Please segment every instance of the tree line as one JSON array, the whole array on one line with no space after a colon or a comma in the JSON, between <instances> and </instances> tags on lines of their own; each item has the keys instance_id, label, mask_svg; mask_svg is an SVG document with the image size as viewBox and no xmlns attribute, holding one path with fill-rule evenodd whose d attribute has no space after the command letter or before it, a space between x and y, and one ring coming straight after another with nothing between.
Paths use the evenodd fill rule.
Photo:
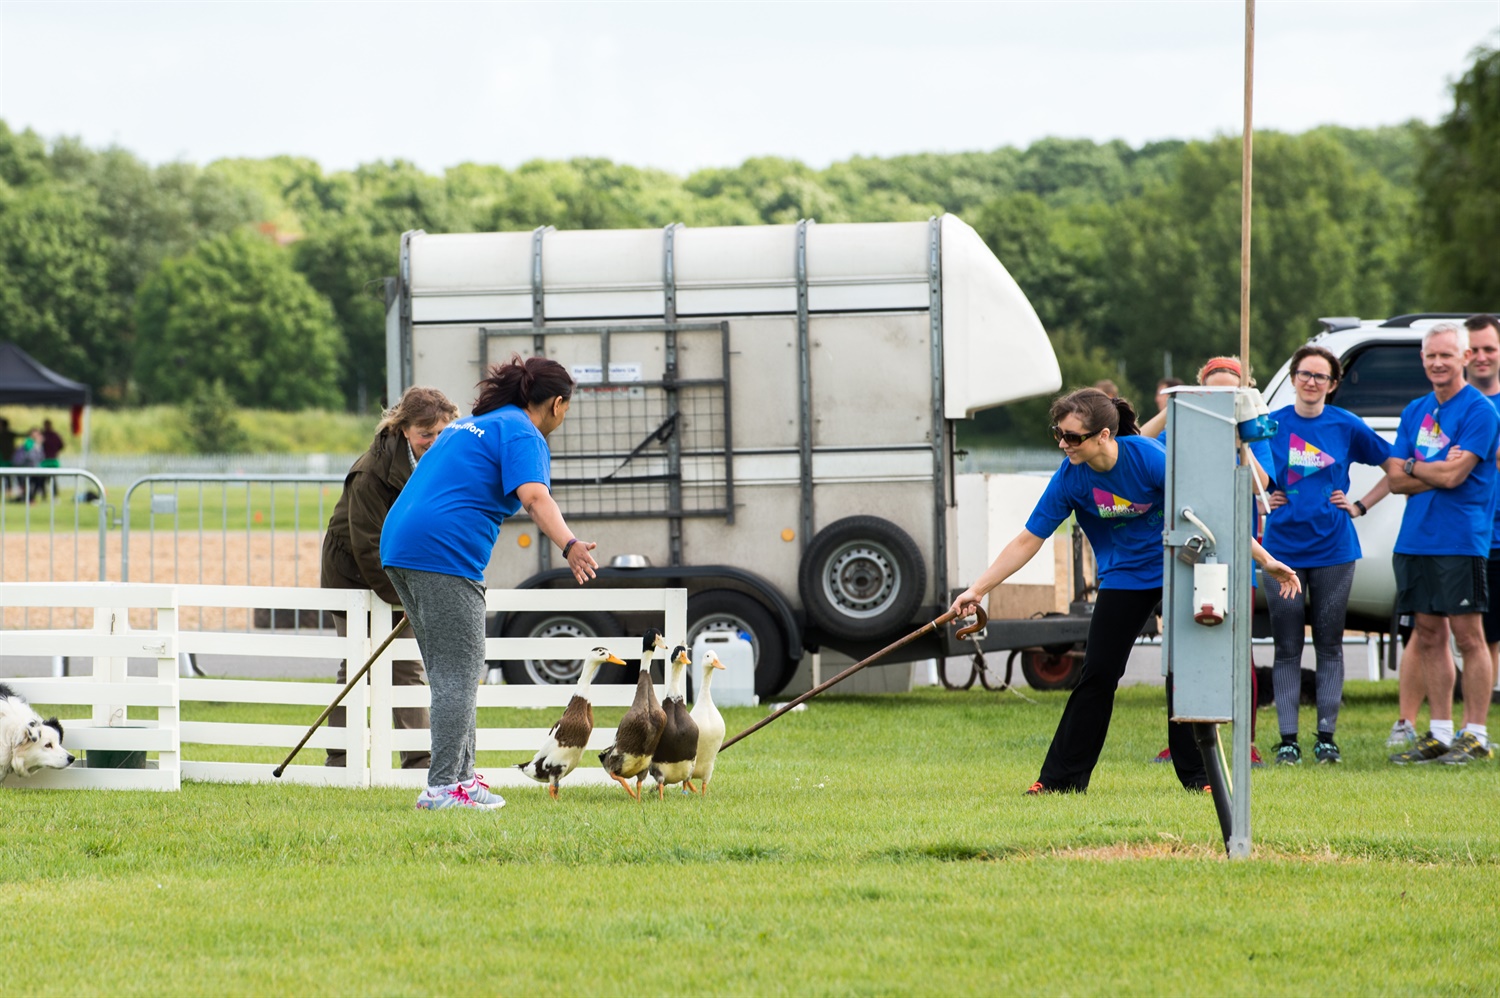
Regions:
<instances>
[{"instance_id":1,"label":"tree line","mask_svg":"<svg viewBox=\"0 0 1500 998\"><path fill-rule=\"evenodd\" d=\"M1049 330L1069 385L1110 377L1139 399L1166 370L1188 378L1202 358L1238 346L1240 145L1238 138L1129 144L1056 138L983 152L849 159L819 171L797 161L768 157L680 176L599 159L530 162L513 170L470 162L433 176L402 160L327 173L313 160L289 156L150 166L123 148L90 149L74 138L48 139L0 123L0 333L52 368L91 385L105 404L181 403L217 381L238 405L291 410L313 407L370 410L384 387L384 322L378 279L394 271L400 232L418 228L432 232L641 227L718 225L916 220L951 211L971 223L1015 276ZM1439 124L1255 134L1252 327L1254 368L1264 377L1316 329L1317 316L1500 308L1500 265L1493 235L1500 223L1500 51L1481 48L1453 88L1454 106ZM985 428L1004 435L1036 418L1024 405L986 415Z\"/></svg>"}]
</instances>

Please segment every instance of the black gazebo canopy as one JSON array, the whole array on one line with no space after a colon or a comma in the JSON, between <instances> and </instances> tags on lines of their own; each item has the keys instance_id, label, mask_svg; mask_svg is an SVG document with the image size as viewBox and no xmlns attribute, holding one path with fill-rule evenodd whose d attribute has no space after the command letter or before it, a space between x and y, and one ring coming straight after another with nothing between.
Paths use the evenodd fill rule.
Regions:
<instances>
[{"instance_id":1,"label":"black gazebo canopy","mask_svg":"<svg viewBox=\"0 0 1500 998\"><path fill-rule=\"evenodd\" d=\"M91 387L62 376L41 364L13 343L0 342L0 403L33 406L90 406Z\"/></svg>"}]
</instances>

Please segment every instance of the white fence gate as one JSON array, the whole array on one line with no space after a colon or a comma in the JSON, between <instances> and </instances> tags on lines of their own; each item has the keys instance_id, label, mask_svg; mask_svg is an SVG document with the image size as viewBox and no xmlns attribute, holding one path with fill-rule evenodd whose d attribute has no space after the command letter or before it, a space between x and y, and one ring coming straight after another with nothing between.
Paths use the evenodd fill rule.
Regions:
<instances>
[{"instance_id":1,"label":"white fence gate","mask_svg":"<svg viewBox=\"0 0 1500 998\"><path fill-rule=\"evenodd\" d=\"M93 660L93 672L62 679L9 679L4 681L34 703L93 706L91 723L64 720L66 746L71 750L142 751L157 754L156 769L93 769L83 766L7 781L6 786L176 790L182 778L221 782L273 782L274 764L194 760L194 745L259 746L290 750L307 730L303 725L180 720L179 705L190 701L327 706L339 688L326 683L179 678L177 652L284 658L346 658L355 672L391 630L393 609L368 591L236 586L39 583L2 583L0 606L77 608L93 615L93 630L11 630L0 632L0 656L66 656ZM428 687L392 687L392 661L421 658L414 638L393 641L370 671L369 683L356 686L345 699L347 728L321 728L304 748L306 762L286 768L282 782L348 786L423 786L427 771L395 768L392 753L428 747L428 731L392 729L394 708L430 705ZM486 599L490 611L603 611L641 613L676 643L686 636L686 591L682 589L582 590L490 590ZM308 633L182 630L176 625L182 607L200 608L199 620L213 620L211 609L269 607L303 610L340 610L348 613L347 637ZM599 644L631 663L640 657L640 637L487 638L486 658L581 658ZM573 693L572 686L485 686L478 689L478 707L563 708ZM529 752L539 747L555 715L546 712L539 727L478 729L477 750ZM591 699L596 706L628 706L635 687L621 684L594 686ZM156 661L156 678L126 676L127 659L145 657ZM492 786L531 784L516 770L484 771ZM586 763L569 778L574 783L608 782L607 775ZM324 767L317 749L344 748L346 768ZM613 728L597 728L589 745L602 748L613 740ZM157 707L156 721L128 717L127 707Z\"/></svg>"}]
</instances>

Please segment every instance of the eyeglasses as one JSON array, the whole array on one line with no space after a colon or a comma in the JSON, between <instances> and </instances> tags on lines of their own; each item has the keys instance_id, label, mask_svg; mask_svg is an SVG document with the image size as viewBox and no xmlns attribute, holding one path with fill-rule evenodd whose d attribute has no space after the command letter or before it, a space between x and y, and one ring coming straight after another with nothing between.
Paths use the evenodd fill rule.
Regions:
<instances>
[{"instance_id":1,"label":"eyeglasses","mask_svg":"<svg viewBox=\"0 0 1500 998\"><path fill-rule=\"evenodd\" d=\"M1100 429L1086 434L1081 434L1071 431L1065 431L1055 424L1050 428L1055 440L1066 443L1069 447L1077 447L1090 438L1098 434Z\"/></svg>"},{"instance_id":2,"label":"eyeglasses","mask_svg":"<svg viewBox=\"0 0 1500 998\"><path fill-rule=\"evenodd\" d=\"M1294 372L1293 377L1300 380L1313 383L1319 385L1330 383L1334 380L1331 375L1318 372L1314 372L1305 370L1298 370Z\"/></svg>"}]
</instances>

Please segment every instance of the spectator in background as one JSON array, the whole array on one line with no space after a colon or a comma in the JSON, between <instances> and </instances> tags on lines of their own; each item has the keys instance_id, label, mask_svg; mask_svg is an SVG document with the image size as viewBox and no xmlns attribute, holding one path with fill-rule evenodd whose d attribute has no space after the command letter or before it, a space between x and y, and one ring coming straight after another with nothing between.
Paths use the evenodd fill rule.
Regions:
<instances>
[{"instance_id":1,"label":"spectator in background","mask_svg":"<svg viewBox=\"0 0 1500 998\"><path fill-rule=\"evenodd\" d=\"M1271 586L1266 591L1275 647L1272 678L1281 739L1275 757L1278 764L1297 765L1303 757L1298 739L1302 660L1307 624L1311 623L1316 660L1317 739L1312 752L1318 764L1334 764L1343 761L1334 737L1344 684L1343 636L1355 563L1363 554L1352 522L1389 493L1389 482L1384 477L1359 500L1348 497L1350 464L1357 463L1382 467L1390 461L1390 446L1357 415L1325 402L1341 378L1340 360L1323 347L1308 345L1294 352L1290 366L1295 402L1271 414L1278 427L1272 442L1272 473L1277 486L1270 499L1272 514L1268 517L1263 544L1271 554L1295 569L1302 581L1304 596L1284 598Z\"/></svg>"},{"instance_id":2,"label":"spectator in background","mask_svg":"<svg viewBox=\"0 0 1500 998\"><path fill-rule=\"evenodd\" d=\"M1098 390L1103 392L1111 398L1115 398L1119 397L1119 389L1116 383L1110 379L1101 379L1094 383L1093 387Z\"/></svg>"},{"instance_id":3,"label":"spectator in background","mask_svg":"<svg viewBox=\"0 0 1500 998\"><path fill-rule=\"evenodd\" d=\"M1475 749L1453 747L1439 759L1444 763L1465 764L1472 758L1482 758L1490 752L1487 735L1487 716L1496 672L1500 669L1500 505L1498 503L1487 558L1486 581L1490 602L1482 618L1485 639L1489 648L1489 669L1476 668L1466 659L1462 679L1464 725L1460 728L1459 741L1471 734L1481 744ZM1467 381L1500 411L1500 323L1494 315L1480 314L1469 317L1464 323L1469 336L1470 360L1467 369ZM1406 741L1408 732L1402 731L1400 741ZM1409 735L1414 738L1414 726Z\"/></svg>"},{"instance_id":4,"label":"spectator in background","mask_svg":"<svg viewBox=\"0 0 1500 998\"><path fill-rule=\"evenodd\" d=\"M324 588L370 589L389 604L401 602L380 562L380 542L385 519L418 462L442 430L459 415L457 407L438 389L414 386L404 392L396 406L384 413L369 450L354 463L346 477L343 491L330 518L323 542L320 585ZM419 661L393 661L393 686L424 685L423 667ZM429 724L427 708L411 707L394 710L394 725L399 729L426 729ZM429 752L402 751L402 769L427 769L431 760ZM325 766L345 767L346 752L329 749ZM333 612L336 631L341 636L348 634L345 613ZM346 713L341 706L330 717L330 727L345 727ZM338 683L347 682L347 661L339 663Z\"/></svg>"},{"instance_id":5,"label":"spectator in background","mask_svg":"<svg viewBox=\"0 0 1500 998\"><path fill-rule=\"evenodd\" d=\"M1409 496L1392 558L1397 584L1397 614L1413 614L1414 627L1400 663L1399 716L1392 730L1392 741L1415 729L1416 715L1425 696L1431 718L1428 732L1408 750L1389 757L1397 765L1436 761L1457 762L1489 756L1486 728L1473 723L1455 740L1452 719L1455 666L1448 640L1451 631L1467 666L1489 672L1490 655L1485 643L1482 617L1488 610L1487 560L1494 526L1495 453L1500 421L1495 409L1479 390L1463 381L1471 353L1467 328L1448 322L1433 325L1422 339L1421 360L1433 391L1409 404L1402 413L1388 468L1391 491ZM1483 700L1489 701L1489 682L1485 682Z\"/></svg>"},{"instance_id":6,"label":"spectator in background","mask_svg":"<svg viewBox=\"0 0 1500 998\"><path fill-rule=\"evenodd\" d=\"M42 467L60 467L59 455L65 446L63 439L56 431L51 420L47 419L42 424Z\"/></svg>"},{"instance_id":7,"label":"spectator in background","mask_svg":"<svg viewBox=\"0 0 1500 998\"><path fill-rule=\"evenodd\" d=\"M42 459L42 431L34 426L19 441L12 454L11 463L14 468L30 470L40 467ZM44 493L45 481L41 476L27 474L15 476L19 488L12 501L28 502Z\"/></svg>"},{"instance_id":8,"label":"spectator in background","mask_svg":"<svg viewBox=\"0 0 1500 998\"><path fill-rule=\"evenodd\" d=\"M64 441L54 428L51 419L44 420L41 433L42 459L39 467L48 468L56 468L60 467L59 455L64 448ZM44 490L54 496L57 494L57 481L56 477L50 477L43 484Z\"/></svg>"},{"instance_id":9,"label":"spectator in background","mask_svg":"<svg viewBox=\"0 0 1500 998\"><path fill-rule=\"evenodd\" d=\"M1165 412L1169 396L1167 393L1170 388L1182 386L1183 380L1172 377L1165 377L1157 383L1155 397L1155 401L1159 412Z\"/></svg>"},{"instance_id":10,"label":"spectator in background","mask_svg":"<svg viewBox=\"0 0 1500 998\"><path fill-rule=\"evenodd\" d=\"M11 429L8 419L0 415L0 468L9 468L12 464L12 457L17 444L16 433ZM11 481L9 477L0 473L0 499L8 498L11 487Z\"/></svg>"}]
</instances>

